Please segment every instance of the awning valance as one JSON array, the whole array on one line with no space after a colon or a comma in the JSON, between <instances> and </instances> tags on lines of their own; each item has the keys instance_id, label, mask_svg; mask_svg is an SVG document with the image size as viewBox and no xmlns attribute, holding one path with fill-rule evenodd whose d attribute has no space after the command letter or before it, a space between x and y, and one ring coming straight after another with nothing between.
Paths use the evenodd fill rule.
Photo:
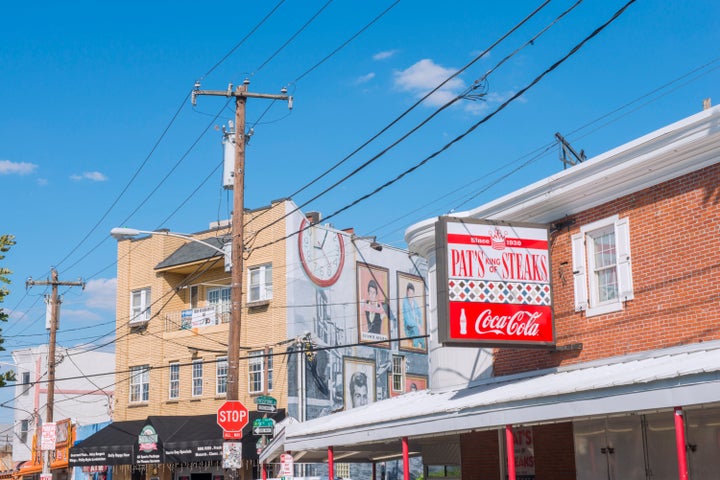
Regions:
<instances>
[{"instance_id":1,"label":"awning valance","mask_svg":"<svg viewBox=\"0 0 720 480\"><path fill-rule=\"evenodd\" d=\"M196 462L222 461L223 431L217 424L217 414L190 416L150 416L143 420L114 422L76 445L70 449L70 466L115 465L159 464L176 464ZM249 416L249 423L243 430L242 442L243 458L249 460L257 459L256 443L260 437L252 435L252 424L255 419L264 417L265 413L252 411ZM267 416L277 421L285 417L285 411L281 409Z\"/></svg>"}]
</instances>

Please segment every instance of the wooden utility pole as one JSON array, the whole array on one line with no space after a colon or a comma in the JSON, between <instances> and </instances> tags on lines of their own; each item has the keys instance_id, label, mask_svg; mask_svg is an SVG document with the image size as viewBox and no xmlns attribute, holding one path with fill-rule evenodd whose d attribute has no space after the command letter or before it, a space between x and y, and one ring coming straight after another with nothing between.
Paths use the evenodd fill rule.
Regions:
<instances>
[{"instance_id":1,"label":"wooden utility pole","mask_svg":"<svg viewBox=\"0 0 720 480\"><path fill-rule=\"evenodd\" d=\"M231 288L231 319L229 327L227 388L226 399L235 401L239 400L239 358L241 334L242 308L242 297L244 249L244 193L245 147L246 139L245 132L246 98L260 98L276 100L287 100L290 108L292 108L292 97L288 96L284 88L281 95L253 93L247 91L250 80L246 80L234 90L231 83L225 91L200 90L197 82L192 93L192 102L195 106L196 97L202 95L234 97L236 101L235 118L236 128L233 191L233 212L231 222L232 247Z\"/></svg>"},{"instance_id":2,"label":"wooden utility pole","mask_svg":"<svg viewBox=\"0 0 720 480\"><path fill-rule=\"evenodd\" d=\"M85 283L81 281L73 282L59 281L57 272L55 268L51 268L51 279L46 281L35 281L30 278L26 281L26 288L36 285L50 285L52 289L49 301L49 307L50 315L48 328L50 332L47 359L48 376L46 400L46 414L45 423L52 423L54 420L54 401L55 379L55 370L56 362L55 358L56 342L56 335L59 318L59 306L61 301L58 295L58 286L79 286L84 289ZM44 456L43 467L43 475L50 475L49 450Z\"/></svg>"}]
</instances>

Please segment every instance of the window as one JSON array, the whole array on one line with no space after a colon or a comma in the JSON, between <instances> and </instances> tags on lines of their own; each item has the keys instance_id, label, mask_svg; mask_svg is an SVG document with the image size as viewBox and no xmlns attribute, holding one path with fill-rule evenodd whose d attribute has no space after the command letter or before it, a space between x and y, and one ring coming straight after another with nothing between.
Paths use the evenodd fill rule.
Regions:
<instances>
[{"instance_id":1,"label":"window","mask_svg":"<svg viewBox=\"0 0 720 480\"><path fill-rule=\"evenodd\" d=\"M28 441L28 435L30 423L30 420L26 419L22 419L20 423L20 427L19 438L21 443L27 443Z\"/></svg>"},{"instance_id":2,"label":"window","mask_svg":"<svg viewBox=\"0 0 720 480\"><path fill-rule=\"evenodd\" d=\"M630 255L629 224L628 219L622 219L615 216L582 227L580 233L572 235L572 247L575 305L575 311L585 310L588 317L622 310L623 302L634 299Z\"/></svg>"},{"instance_id":3,"label":"window","mask_svg":"<svg viewBox=\"0 0 720 480\"><path fill-rule=\"evenodd\" d=\"M179 398L180 386L180 364L177 362L172 362L169 366L169 390L168 395L169 399L173 400Z\"/></svg>"},{"instance_id":4,"label":"window","mask_svg":"<svg viewBox=\"0 0 720 480\"><path fill-rule=\"evenodd\" d=\"M190 288L190 308L198 308L199 287L196 285L192 285Z\"/></svg>"},{"instance_id":5,"label":"window","mask_svg":"<svg viewBox=\"0 0 720 480\"><path fill-rule=\"evenodd\" d=\"M149 365L144 365L141 366L130 367L131 378L130 379L130 403L147 402L149 399Z\"/></svg>"},{"instance_id":6,"label":"window","mask_svg":"<svg viewBox=\"0 0 720 480\"><path fill-rule=\"evenodd\" d=\"M392 360L392 382L391 387L394 392L404 392L405 378L405 360L403 356L393 355Z\"/></svg>"},{"instance_id":7,"label":"window","mask_svg":"<svg viewBox=\"0 0 720 480\"><path fill-rule=\"evenodd\" d=\"M272 392L273 386L273 355L272 357L273 350L269 348L268 352L268 356L266 357L267 373L267 378L268 390Z\"/></svg>"},{"instance_id":8,"label":"window","mask_svg":"<svg viewBox=\"0 0 720 480\"><path fill-rule=\"evenodd\" d=\"M227 357L219 357L216 362L216 395L225 395L227 392L227 386L228 364Z\"/></svg>"},{"instance_id":9,"label":"window","mask_svg":"<svg viewBox=\"0 0 720 480\"><path fill-rule=\"evenodd\" d=\"M249 393L263 393L263 367L264 362L263 351L255 351L249 353L249 384L248 389Z\"/></svg>"},{"instance_id":10,"label":"window","mask_svg":"<svg viewBox=\"0 0 720 480\"><path fill-rule=\"evenodd\" d=\"M130 325L144 323L149 321L151 313L150 306L151 297L149 288L142 289L131 291L131 306Z\"/></svg>"},{"instance_id":11,"label":"window","mask_svg":"<svg viewBox=\"0 0 720 480\"><path fill-rule=\"evenodd\" d=\"M222 321L222 323L226 323L230 321L231 307L231 287L222 287L220 288L212 288L207 291L207 300L208 306L214 306L219 317Z\"/></svg>"},{"instance_id":12,"label":"window","mask_svg":"<svg viewBox=\"0 0 720 480\"><path fill-rule=\"evenodd\" d=\"M22 374L21 381L23 388L22 394L26 396L29 392L31 387L30 382L30 372L23 372Z\"/></svg>"},{"instance_id":13,"label":"window","mask_svg":"<svg viewBox=\"0 0 720 480\"><path fill-rule=\"evenodd\" d=\"M251 267L248 271L249 280L248 299L248 303L270 300L272 297L272 264L259 265L261 266Z\"/></svg>"},{"instance_id":14,"label":"window","mask_svg":"<svg viewBox=\"0 0 720 480\"><path fill-rule=\"evenodd\" d=\"M192 396L195 397L202 396L203 392L203 360L193 360L192 365Z\"/></svg>"}]
</instances>

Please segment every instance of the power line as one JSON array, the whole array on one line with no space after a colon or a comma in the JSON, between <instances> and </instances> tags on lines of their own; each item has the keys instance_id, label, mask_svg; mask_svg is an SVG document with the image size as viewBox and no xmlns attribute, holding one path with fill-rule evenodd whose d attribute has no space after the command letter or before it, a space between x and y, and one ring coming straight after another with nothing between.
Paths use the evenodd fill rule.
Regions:
<instances>
[{"instance_id":1,"label":"power line","mask_svg":"<svg viewBox=\"0 0 720 480\"><path fill-rule=\"evenodd\" d=\"M382 191L416 170L443 153L492 118L515 100L524 94L543 79L547 75L580 50L586 43L597 35L622 14L635 0L630 0L608 20L577 44L565 55L554 63L523 88L510 97L493 111L442 147L393 178L380 185L371 191L325 217L327 219L334 217ZM264 248L298 234L300 231L289 234L279 239L274 240L254 248L254 250Z\"/></svg>"}]
</instances>

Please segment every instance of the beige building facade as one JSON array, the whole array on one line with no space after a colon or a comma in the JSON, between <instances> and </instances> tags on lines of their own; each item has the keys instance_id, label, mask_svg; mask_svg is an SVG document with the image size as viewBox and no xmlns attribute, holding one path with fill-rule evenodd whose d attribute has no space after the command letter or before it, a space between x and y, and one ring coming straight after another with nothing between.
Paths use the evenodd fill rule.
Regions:
<instances>
[{"instance_id":1,"label":"beige building facade","mask_svg":"<svg viewBox=\"0 0 720 480\"><path fill-rule=\"evenodd\" d=\"M116 370L118 379L114 421L143 419L152 415L189 415L212 414L225 402L226 386L231 274L226 269L222 255L204 245L175 237L157 234L118 241ZM272 382L287 377L287 363L271 356L286 339L284 299L285 285L285 215L289 202L279 200L268 207L246 213L246 249L243 298L239 384L239 399L247 406L253 405L253 398L262 395L273 395L281 408L287 408L287 388ZM190 235L195 238L221 247L230 240L229 225L224 224Z\"/></svg>"}]
</instances>

